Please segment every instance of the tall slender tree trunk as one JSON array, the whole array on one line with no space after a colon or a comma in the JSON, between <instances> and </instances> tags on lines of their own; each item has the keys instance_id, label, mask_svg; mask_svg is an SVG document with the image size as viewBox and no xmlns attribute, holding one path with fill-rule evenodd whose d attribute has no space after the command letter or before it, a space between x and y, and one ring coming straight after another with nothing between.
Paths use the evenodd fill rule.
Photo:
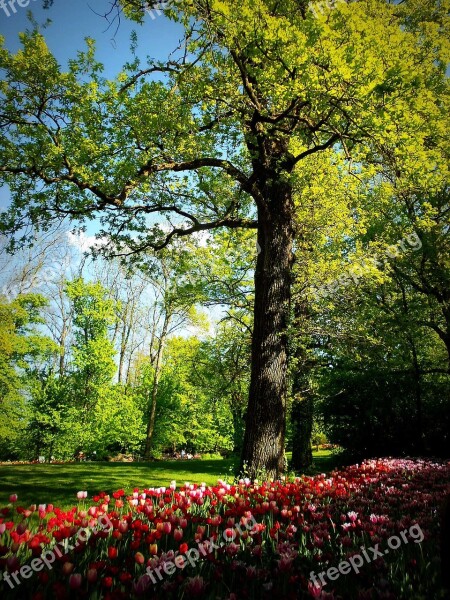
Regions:
<instances>
[{"instance_id":1,"label":"tall slender tree trunk","mask_svg":"<svg viewBox=\"0 0 450 600\"><path fill-rule=\"evenodd\" d=\"M312 396L308 395L304 396L297 394L294 398L292 409L293 439L292 456L292 466L294 470L299 471L311 467L313 463L313 458L311 446L314 404Z\"/></svg>"},{"instance_id":2,"label":"tall slender tree trunk","mask_svg":"<svg viewBox=\"0 0 450 600\"><path fill-rule=\"evenodd\" d=\"M414 338L410 336L410 342L412 355L414 374L414 382L416 401L416 425L417 429L416 450L420 453L424 452L425 441L423 417L422 387L421 382L422 377Z\"/></svg>"},{"instance_id":3,"label":"tall slender tree trunk","mask_svg":"<svg viewBox=\"0 0 450 600\"><path fill-rule=\"evenodd\" d=\"M265 207L258 207L258 243L260 248L255 271L255 298L252 346L251 380L241 463L241 470L245 468L251 478L256 477L263 469L269 477L278 477L285 469L285 439L288 362L288 349L287 330L290 308L292 267L293 217L292 189L289 183L278 178L270 182L270 188L265 190L267 201Z\"/></svg>"},{"instance_id":4,"label":"tall slender tree trunk","mask_svg":"<svg viewBox=\"0 0 450 600\"><path fill-rule=\"evenodd\" d=\"M170 317L166 313L164 319L163 326L160 337L157 352L154 368L155 369L152 387L150 397L150 411L145 444L144 456L144 460L149 460L151 457L152 441L154 430L156 414L158 388L161 374L163 352L169 326Z\"/></svg>"},{"instance_id":5,"label":"tall slender tree trunk","mask_svg":"<svg viewBox=\"0 0 450 600\"><path fill-rule=\"evenodd\" d=\"M312 367L311 360L308 360L307 352L300 335L294 342L292 388L292 395L293 399L291 419L292 423L292 467L299 471L311 467L313 463L311 444L314 410L314 400L308 376ZM301 335L305 330L306 320L309 319L309 308L306 300L297 300L294 304L294 310L295 328Z\"/></svg>"},{"instance_id":6,"label":"tall slender tree trunk","mask_svg":"<svg viewBox=\"0 0 450 600\"><path fill-rule=\"evenodd\" d=\"M242 451L243 426L242 419L242 409L241 394L238 392L232 392L231 412L233 421L233 429L234 433L233 438L233 451L237 453Z\"/></svg>"}]
</instances>

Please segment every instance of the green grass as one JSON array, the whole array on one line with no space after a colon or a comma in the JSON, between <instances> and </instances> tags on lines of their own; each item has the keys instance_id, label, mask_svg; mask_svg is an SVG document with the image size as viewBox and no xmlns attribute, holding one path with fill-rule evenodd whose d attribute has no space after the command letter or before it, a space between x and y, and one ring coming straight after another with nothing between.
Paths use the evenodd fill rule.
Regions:
<instances>
[{"instance_id":1,"label":"green grass","mask_svg":"<svg viewBox=\"0 0 450 600\"><path fill-rule=\"evenodd\" d=\"M128 493L135 488L141 489L152 487L168 486L171 480L176 480L179 486L187 482L196 483L216 484L218 478L232 480L232 472L237 467L238 458L218 460L162 461L147 463L127 463L93 462L62 464L0 465L0 506L8 503L10 493L18 493L18 504L23 505L51 503L60 507L67 508L77 505L76 491L88 490L88 497L103 490L109 493L122 488ZM335 466L335 457L328 451L320 451L314 454L314 466L311 472L327 472Z\"/></svg>"}]
</instances>

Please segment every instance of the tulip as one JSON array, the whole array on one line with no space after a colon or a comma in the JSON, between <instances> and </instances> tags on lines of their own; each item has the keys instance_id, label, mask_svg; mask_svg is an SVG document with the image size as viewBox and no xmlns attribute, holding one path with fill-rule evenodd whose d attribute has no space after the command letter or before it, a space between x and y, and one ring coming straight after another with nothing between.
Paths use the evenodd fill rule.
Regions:
<instances>
[{"instance_id":1,"label":"tulip","mask_svg":"<svg viewBox=\"0 0 450 600\"><path fill-rule=\"evenodd\" d=\"M187 579L186 585L186 589L189 594L193 596L200 596L203 591L205 586L203 578L200 576L195 576Z\"/></svg>"},{"instance_id":2,"label":"tulip","mask_svg":"<svg viewBox=\"0 0 450 600\"><path fill-rule=\"evenodd\" d=\"M87 581L91 584L95 583L97 581L98 575L97 570L93 568L92 568L87 571Z\"/></svg>"},{"instance_id":3,"label":"tulip","mask_svg":"<svg viewBox=\"0 0 450 600\"><path fill-rule=\"evenodd\" d=\"M239 550L239 546L233 542L231 542L227 547L226 549L227 553L231 556L235 555L238 551Z\"/></svg>"},{"instance_id":4,"label":"tulip","mask_svg":"<svg viewBox=\"0 0 450 600\"><path fill-rule=\"evenodd\" d=\"M72 574L74 568L74 564L70 562L65 562L63 565L62 570L64 574L64 575L68 575Z\"/></svg>"},{"instance_id":5,"label":"tulip","mask_svg":"<svg viewBox=\"0 0 450 600\"><path fill-rule=\"evenodd\" d=\"M77 573L70 575L69 582L69 584L70 588L74 590L80 588L82 583L82 575Z\"/></svg>"},{"instance_id":6,"label":"tulip","mask_svg":"<svg viewBox=\"0 0 450 600\"><path fill-rule=\"evenodd\" d=\"M17 502L18 498L18 495L17 494L13 494L9 496L9 500L12 504L13 503Z\"/></svg>"},{"instance_id":7,"label":"tulip","mask_svg":"<svg viewBox=\"0 0 450 600\"><path fill-rule=\"evenodd\" d=\"M120 521L118 527L120 533L126 533L128 529L128 525L127 521Z\"/></svg>"},{"instance_id":8,"label":"tulip","mask_svg":"<svg viewBox=\"0 0 450 600\"><path fill-rule=\"evenodd\" d=\"M146 574L142 576L141 576L137 582L133 584L133 590L135 595L139 596L143 596L148 588L151 582L150 576Z\"/></svg>"},{"instance_id":9,"label":"tulip","mask_svg":"<svg viewBox=\"0 0 450 600\"><path fill-rule=\"evenodd\" d=\"M17 571L20 569L20 562L16 555L9 557L6 560L7 571L11 573Z\"/></svg>"},{"instance_id":10,"label":"tulip","mask_svg":"<svg viewBox=\"0 0 450 600\"><path fill-rule=\"evenodd\" d=\"M149 545L149 550L151 555L156 555L158 551L158 548L157 544L154 543Z\"/></svg>"}]
</instances>

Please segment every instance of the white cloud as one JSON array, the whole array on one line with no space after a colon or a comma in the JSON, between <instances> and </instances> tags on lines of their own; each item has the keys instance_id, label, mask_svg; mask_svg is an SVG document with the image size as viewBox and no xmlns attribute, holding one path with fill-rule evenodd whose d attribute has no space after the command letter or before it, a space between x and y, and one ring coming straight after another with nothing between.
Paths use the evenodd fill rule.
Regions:
<instances>
[{"instance_id":1,"label":"white cloud","mask_svg":"<svg viewBox=\"0 0 450 600\"><path fill-rule=\"evenodd\" d=\"M80 251L85 252L95 248L99 248L106 245L108 242L107 238L98 238L93 235L87 235L83 232L79 232L75 234L71 232L68 232L67 235L69 243Z\"/></svg>"}]
</instances>

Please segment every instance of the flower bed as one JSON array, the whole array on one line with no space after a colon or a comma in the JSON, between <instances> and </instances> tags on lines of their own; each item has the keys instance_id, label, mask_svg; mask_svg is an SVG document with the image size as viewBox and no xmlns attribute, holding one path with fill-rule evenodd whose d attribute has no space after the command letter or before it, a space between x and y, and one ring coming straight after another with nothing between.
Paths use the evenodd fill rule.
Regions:
<instances>
[{"instance_id":1,"label":"flower bed","mask_svg":"<svg viewBox=\"0 0 450 600\"><path fill-rule=\"evenodd\" d=\"M106 599L143 598L286 599L295 598L346 599L444 598L440 585L438 551L438 509L445 495L450 492L450 464L425 461L384 459L368 461L330 474L269 483L259 483L242 480L234 485L220 481L214 486L187 484L178 489L174 481L168 488L136 490L130 496L119 490L110 495L103 492L88 501L82 491L78 495L78 505L66 512L52 506L19 507L14 503L0 510L0 598L5 599L83 598ZM350 564L350 571L338 565Z\"/></svg>"}]
</instances>

